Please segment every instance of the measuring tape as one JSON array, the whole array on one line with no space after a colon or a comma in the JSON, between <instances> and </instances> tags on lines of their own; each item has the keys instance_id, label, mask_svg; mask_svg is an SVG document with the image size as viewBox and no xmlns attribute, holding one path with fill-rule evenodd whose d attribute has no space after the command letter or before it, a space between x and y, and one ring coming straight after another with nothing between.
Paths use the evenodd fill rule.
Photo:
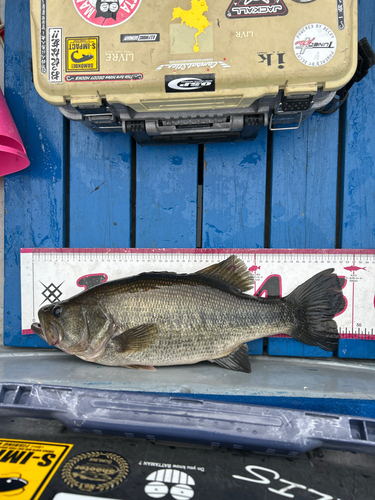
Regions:
<instances>
[{"instance_id":1,"label":"measuring tape","mask_svg":"<svg viewBox=\"0 0 375 500\"><path fill-rule=\"evenodd\" d=\"M191 273L221 261L234 254L243 260L254 277L255 284L254 289L247 293L265 297L287 295L313 275L327 268L334 268L341 281L346 306L335 318L341 338L349 338L375 340L375 250L306 250L264 249L258 250L244 249L50 249L21 249L22 334L33 334L30 325L38 320L37 314L40 306L66 299L100 283L152 271L167 271L181 273Z\"/></svg>"}]
</instances>

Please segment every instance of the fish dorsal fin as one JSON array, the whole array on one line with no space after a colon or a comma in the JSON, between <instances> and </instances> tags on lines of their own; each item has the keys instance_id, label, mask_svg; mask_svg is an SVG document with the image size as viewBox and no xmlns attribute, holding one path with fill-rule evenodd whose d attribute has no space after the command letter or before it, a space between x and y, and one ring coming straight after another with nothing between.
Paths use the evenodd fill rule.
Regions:
<instances>
[{"instance_id":1,"label":"fish dorsal fin","mask_svg":"<svg viewBox=\"0 0 375 500\"><path fill-rule=\"evenodd\" d=\"M232 255L221 262L198 271L195 274L210 276L225 282L225 283L233 285L243 292L251 290L254 284L254 280L252 275L243 261L235 255Z\"/></svg>"},{"instance_id":2,"label":"fish dorsal fin","mask_svg":"<svg viewBox=\"0 0 375 500\"><path fill-rule=\"evenodd\" d=\"M246 373L250 373L251 371L250 358L249 360L248 348L246 344L242 344L242 345L233 351L228 355L224 357L212 360L212 362L217 364L222 367L230 370L243 372Z\"/></svg>"}]
</instances>

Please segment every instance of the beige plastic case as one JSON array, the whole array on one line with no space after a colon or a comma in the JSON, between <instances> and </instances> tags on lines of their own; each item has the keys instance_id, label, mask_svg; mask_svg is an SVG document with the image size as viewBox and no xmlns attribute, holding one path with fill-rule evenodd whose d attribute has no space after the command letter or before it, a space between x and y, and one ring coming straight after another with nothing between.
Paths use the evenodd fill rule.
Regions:
<instances>
[{"instance_id":1,"label":"beige plastic case","mask_svg":"<svg viewBox=\"0 0 375 500\"><path fill-rule=\"evenodd\" d=\"M276 124L299 123L315 110L327 104L338 90L350 80L357 68L357 0L64 0L31 0L31 17L34 81L37 91L46 101L61 108L67 117L83 121L95 130L142 129L148 136L195 133L234 131L247 126L258 128L272 120L271 127Z\"/></svg>"}]
</instances>

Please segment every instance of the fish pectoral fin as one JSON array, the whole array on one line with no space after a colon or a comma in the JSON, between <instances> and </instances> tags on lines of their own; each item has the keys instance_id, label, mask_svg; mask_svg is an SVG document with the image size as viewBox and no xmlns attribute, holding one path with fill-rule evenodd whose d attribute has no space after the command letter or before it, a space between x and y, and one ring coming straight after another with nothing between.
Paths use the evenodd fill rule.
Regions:
<instances>
[{"instance_id":1,"label":"fish pectoral fin","mask_svg":"<svg viewBox=\"0 0 375 500\"><path fill-rule=\"evenodd\" d=\"M123 365L123 367L131 369L138 369L152 371L157 371L155 367L151 365Z\"/></svg>"},{"instance_id":2,"label":"fish pectoral fin","mask_svg":"<svg viewBox=\"0 0 375 500\"><path fill-rule=\"evenodd\" d=\"M129 329L121 333L111 340L108 345L116 351L120 353L143 350L151 345L156 340L158 333L158 328L156 324L152 323L147 323Z\"/></svg>"},{"instance_id":3,"label":"fish pectoral fin","mask_svg":"<svg viewBox=\"0 0 375 500\"><path fill-rule=\"evenodd\" d=\"M239 371L247 373L251 373L251 368L247 344L243 344L228 355L224 357L216 359L211 360L212 362L217 364L222 367L230 370Z\"/></svg>"},{"instance_id":4,"label":"fish pectoral fin","mask_svg":"<svg viewBox=\"0 0 375 500\"><path fill-rule=\"evenodd\" d=\"M249 271L245 263L241 259L234 255L232 255L225 260L217 264L212 265L196 272L195 274L206 275L220 280L226 283L234 286L243 292L253 289L254 283L254 279L252 275Z\"/></svg>"}]
</instances>

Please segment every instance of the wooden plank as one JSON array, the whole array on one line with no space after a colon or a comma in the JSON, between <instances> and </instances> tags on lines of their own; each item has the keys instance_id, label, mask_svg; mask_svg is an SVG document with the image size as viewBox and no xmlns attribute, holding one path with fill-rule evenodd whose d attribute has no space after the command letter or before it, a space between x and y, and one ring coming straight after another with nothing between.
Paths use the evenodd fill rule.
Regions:
<instances>
[{"instance_id":1,"label":"wooden plank","mask_svg":"<svg viewBox=\"0 0 375 500\"><path fill-rule=\"evenodd\" d=\"M264 248L265 224L266 178L267 146L267 131L265 127L259 134L256 140L252 141L222 144L209 144L205 146L204 163L202 246L206 248Z\"/></svg>"},{"instance_id":2,"label":"wooden plank","mask_svg":"<svg viewBox=\"0 0 375 500\"><path fill-rule=\"evenodd\" d=\"M264 248L265 228L265 220L267 153L267 131L265 127L259 134L256 140L252 141L222 144L210 144L205 146L204 161L202 242L204 248ZM263 354L263 339L248 343L250 354Z\"/></svg>"},{"instance_id":3,"label":"wooden plank","mask_svg":"<svg viewBox=\"0 0 375 500\"><path fill-rule=\"evenodd\" d=\"M374 167L375 147L374 135L375 131L375 102L374 98L375 78L375 69L371 68L367 76L360 82L352 87L346 106L345 121L345 140L343 152L343 191L342 196L343 216L341 234L341 243L343 248L374 248L375 244L375 171ZM359 38L366 36L374 49L375 46L374 20L375 16L375 3L371 0L361 0L359 12Z\"/></svg>"},{"instance_id":4,"label":"wooden plank","mask_svg":"<svg viewBox=\"0 0 375 500\"><path fill-rule=\"evenodd\" d=\"M303 123L298 131L274 132L273 138L272 173L271 217L271 229L270 236L271 248L335 248L336 222L337 176L338 148L339 114L328 116L315 114Z\"/></svg>"},{"instance_id":5,"label":"wooden plank","mask_svg":"<svg viewBox=\"0 0 375 500\"><path fill-rule=\"evenodd\" d=\"M374 99L375 77L375 69L371 68L367 76L360 82L352 87L344 115L344 135L342 185L343 183L342 205L341 244L343 248L375 248L375 171L374 167L375 149L374 135L375 131L375 103ZM345 358L351 357L373 359L375 358L375 341L365 340L342 339L339 343L338 356ZM371 0L359 0L359 39L366 37L374 49L375 47L375 35L373 27L375 16L375 3Z\"/></svg>"},{"instance_id":6,"label":"wooden plank","mask_svg":"<svg viewBox=\"0 0 375 500\"><path fill-rule=\"evenodd\" d=\"M87 247L129 247L131 243L131 159L132 155L130 135L119 133L94 133L80 123L70 122L70 203L69 246L78 248Z\"/></svg>"},{"instance_id":7,"label":"wooden plank","mask_svg":"<svg viewBox=\"0 0 375 500\"><path fill-rule=\"evenodd\" d=\"M329 116L314 115L304 122L299 130L293 131L275 132L273 136L272 171L272 187L270 207L271 214L270 229L271 248L335 248L338 150L339 114ZM305 346L293 339L269 338L268 343L268 353L272 355L305 356L332 356L332 354L317 348Z\"/></svg>"},{"instance_id":8,"label":"wooden plank","mask_svg":"<svg viewBox=\"0 0 375 500\"><path fill-rule=\"evenodd\" d=\"M20 269L20 247L59 247L64 245L64 216L63 212L64 194L64 163L65 159L63 146L64 138L63 118L59 110L48 104L37 94L32 83L29 0L14 0L6 4L7 27L5 61L5 94L7 102L24 143L31 163L28 169L5 177L5 261L4 344L8 345L40 347L48 345L36 335L21 336Z\"/></svg>"},{"instance_id":9,"label":"wooden plank","mask_svg":"<svg viewBox=\"0 0 375 500\"><path fill-rule=\"evenodd\" d=\"M196 248L197 206L197 187L198 145L166 145L154 147L141 147L137 145L136 184L136 246L139 247Z\"/></svg>"}]
</instances>

